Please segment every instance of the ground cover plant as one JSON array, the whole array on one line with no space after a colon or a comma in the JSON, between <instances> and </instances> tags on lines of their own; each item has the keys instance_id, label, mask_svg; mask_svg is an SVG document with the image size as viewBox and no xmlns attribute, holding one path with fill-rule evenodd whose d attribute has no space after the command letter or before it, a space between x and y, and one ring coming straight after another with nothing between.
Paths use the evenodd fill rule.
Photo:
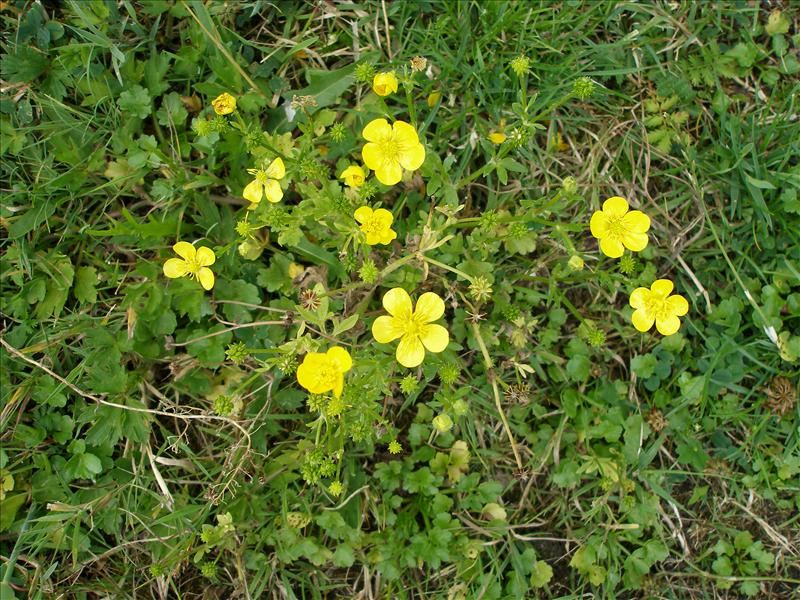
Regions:
<instances>
[{"instance_id":1,"label":"ground cover plant","mask_svg":"<svg viewBox=\"0 0 800 600\"><path fill-rule=\"evenodd\" d=\"M299 2L164 0L2 1L0 318L0 598L442 598L790 598L800 587L800 424L797 399L800 364L800 79L798 9L790 2Z\"/></svg>"}]
</instances>

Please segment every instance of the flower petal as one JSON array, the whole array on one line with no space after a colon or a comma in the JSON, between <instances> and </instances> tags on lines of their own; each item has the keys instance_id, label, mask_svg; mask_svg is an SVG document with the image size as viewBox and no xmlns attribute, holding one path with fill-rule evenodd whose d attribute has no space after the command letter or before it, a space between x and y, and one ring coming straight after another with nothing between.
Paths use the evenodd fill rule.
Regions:
<instances>
[{"instance_id":1,"label":"flower petal","mask_svg":"<svg viewBox=\"0 0 800 600\"><path fill-rule=\"evenodd\" d=\"M419 144L419 139L416 129L411 125L403 121L396 121L392 127L393 129L395 142L400 146L405 147L410 147Z\"/></svg>"},{"instance_id":2,"label":"flower petal","mask_svg":"<svg viewBox=\"0 0 800 600\"><path fill-rule=\"evenodd\" d=\"M680 319L674 315L670 315L664 318L660 318L656 320L656 327L659 333L665 336L671 335L677 332L680 327Z\"/></svg>"},{"instance_id":3,"label":"flower petal","mask_svg":"<svg viewBox=\"0 0 800 600\"><path fill-rule=\"evenodd\" d=\"M362 206L355 210L354 217L357 222L362 224L365 223L371 219L373 215L373 211L370 207L366 206Z\"/></svg>"},{"instance_id":4,"label":"flower petal","mask_svg":"<svg viewBox=\"0 0 800 600\"><path fill-rule=\"evenodd\" d=\"M264 189L267 200L272 203L277 203L282 199L283 195L283 191L278 181L274 179L269 179L264 185Z\"/></svg>"},{"instance_id":5,"label":"flower petal","mask_svg":"<svg viewBox=\"0 0 800 600\"><path fill-rule=\"evenodd\" d=\"M426 156L425 147L421 144L417 143L407 148L403 148L398 154L398 159L401 166L406 170L413 171L420 168L424 161Z\"/></svg>"},{"instance_id":6,"label":"flower petal","mask_svg":"<svg viewBox=\"0 0 800 600\"><path fill-rule=\"evenodd\" d=\"M282 179L285 175L285 167L284 163L280 157L273 159L266 171L267 177L273 179Z\"/></svg>"},{"instance_id":7,"label":"flower petal","mask_svg":"<svg viewBox=\"0 0 800 600\"><path fill-rule=\"evenodd\" d=\"M390 162L388 163L383 163L374 169L376 177L379 181L385 185L394 185L400 181L402 177L402 169L399 162Z\"/></svg>"},{"instance_id":8,"label":"flower petal","mask_svg":"<svg viewBox=\"0 0 800 600\"><path fill-rule=\"evenodd\" d=\"M400 364L408 368L412 368L417 366L422 363L425 355L425 350L418 336L403 336L397 348L396 357Z\"/></svg>"},{"instance_id":9,"label":"flower petal","mask_svg":"<svg viewBox=\"0 0 800 600\"><path fill-rule=\"evenodd\" d=\"M650 229L651 223L650 218L641 211L635 210L625 214L622 220L623 226L629 231L640 233L645 233Z\"/></svg>"},{"instance_id":10,"label":"flower petal","mask_svg":"<svg viewBox=\"0 0 800 600\"><path fill-rule=\"evenodd\" d=\"M372 332L373 336L378 343L389 343L402 336L403 328L399 326L395 318L385 315L381 315L372 323Z\"/></svg>"},{"instance_id":11,"label":"flower petal","mask_svg":"<svg viewBox=\"0 0 800 600\"><path fill-rule=\"evenodd\" d=\"M437 324L428 324L423 330L420 339L425 348L429 351L435 353L441 352L446 349L449 342L449 334L446 328Z\"/></svg>"},{"instance_id":12,"label":"flower petal","mask_svg":"<svg viewBox=\"0 0 800 600\"><path fill-rule=\"evenodd\" d=\"M605 255L611 258L618 258L622 256L624 252L624 248L622 243L619 239L606 237L600 240L600 249Z\"/></svg>"},{"instance_id":13,"label":"flower petal","mask_svg":"<svg viewBox=\"0 0 800 600\"><path fill-rule=\"evenodd\" d=\"M416 304L414 315L419 318L425 323L431 323L441 318L444 313L445 308L444 303L441 297L435 293L431 292L426 292L419 297Z\"/></svg>"},{"instance_id":14,"label":"flower petal","mask_svg":"<svg viewBox=\"0 0 800 600\"><path fill-rule=\"evenodd\" d=\"M362 159L365 165L370 169L375 170L383 165L384 155L379 145L375 143L367 143L362 149Z\"/></svg>"},{"instance_id":15,"label":"flower petal","mask_svg":"<svg viewBox=\"0 0 800 600\"><path fill-rule=\"evenodd\" d=\"M673 282L669 280L665 279L659 279L654 282L651 286L651 291L656 294L657 294L663 298L665 298L670 295L674 288Z\"/></svg>"},{"instance_id":16,"label":"flower petal","mask_svg":"<svg viewBox=\"0 0 800 600\"><path fill-rule=\"evenodd\" d=\"M385 309L391 315L403 319L410 318L412 311L412 302L410 296L403 288L397 287L388 291L383 297L382 302Z\"/></svg>"},{"instance_id":17,"label":"flower petal","mask_svg":"<svg viewBox=\"0 0 800 600\"><path fill-rule=\"evenodd\" d=\"M629 207L628 203L624 198L615 196L608 199L603 203L603 212L605 212L607 216L622 216L628 211Z\"/></svg>"},{"instance_id":18,"label":"flower petal","mask_svg":"<svg viewBox=\"0 0 800 600\"><path fill-rule=\"evenodd\" d=\"M205 290L209 290L213 288L215 280L214 273L207 267L201 267L197 273L197 277L201 285Z\"/></svg>"},{"instance_id":19,"label":"flower petal","mask_svg":"<svg viewBox=\"0 0 800 600\"><path fill-rule=\"evenodd\" d=\"M197 263L201 266L212 266L215 262L215 254L210 248L206 247L201 247L197 249L196 258Z\"/></svg>"},{"instance_id":20,"label":"flower petal","mask_svg":"<svg viewBox=\"0 0 800 600\"><path fill-rule=\"evenodd\" d=\"M397 238L397 233L392 229L388 229L384 231L380 234L379 243L385 245L390 244L393 240Z\"/></svg>"},{"instance_id":21,"label":"flower petal","mask_svg":"<svg viewBox=\"0 0 800 600\"><path fill-rule=\"evenodd\" d=\"M641 332L648 332L654 323L654 318L642 309L637 309L632 316L632 323L637 330Z\"/></svg>"},{"instance_id":22,"label":"flower petal","mask_svg":"<svg viewBox=\"0 0 800 600\"><path fill-rule=\"evenodd\" d=\"M352 367L352 358L347 350L339 346L335 346L328 349L326 355L330 362L342 373L349 371Z\"/></svg>"},{"instance_id":23,"label":"flower petal","mask_svg":"<svg viewBox=\"0 0 800 600\"><path fill-rule=\"evenodd\" d=\"M604 237L607 233L608 221L608 216L601 211L595 211L590 220L590 227L591 233L594 237L599 239Z\"/></svg>"},{"instance_id":24,"label":"flower petal","mask_svg":"<svg viewBox=\"0 0 800 600\"><path fill-rule=\"evenodd\" d=\"M196 250L194 246L187 242L183 241L181 242L177 242L173 247L173 251L179 256L185 260L190 261L195 259L196 254Z\"/></svg>"},{"instance_id":25,"label":"flower petal","mask_svg":"<svg viewBox=\"0 0 800 600\"><path fill-rule=\"evenodd\" d=\"M624 234L622 238L622 242L626 248L634 252L638 252L644 249L648 243L648 237L646 233L627 232L629 233Z\"/></svg>"},{"instance_id":26,"label":"flower petal","mask_svg":"<svg viewBox=\"0 0 800 600\"><path fill-rule=\"evenodd\" d=\"M184 276L187 274L188 270L186 261L178 258L171 258L166 261L163 266L163 272L166 277L171 278L176 278Z\"/></svg>"},{"instance_id":27,"label":"flower petal","mask_svg":"<svg viewBox=\"0 0 800 600\"><path fill-rule=\"evenodd\" d=\"M312 352L307 354L304 359L302 364L298 367L296 374L298 382L300 385L312 393L322 393L327 390L322 379L319 376L321 369L327 362L327 358L325 354Z\"/></svg>"},{"instance_id":28,"label":"flower petal","mask_svg":"<svg viewBox=\"0 0 800 600\"><path fill-rule=\"evenodd\" d=\"M335 379L332 389L334 395L337 399L341 396L343 389L344 379L343 375L339 374Z\"/></svg>"},{"instance_id":29,"label":"flower petal","mask_svg":"<svg viewBox=\"0 0 800 600\"><path fill-rule=\"evenodd\" d=\"M650 296L651 292L648 288L640 287L637 288L631 293L629 301L630 306L635 309L639 309L644 308L645 305Z\"/></svg>"},{"instance_id":30,"label":"flower petal","mask_svg":"<svg viewBox=\"0 0 800 600\"><path fill-rule=\"evenodd\" d=\"M689 309L689 305L687 300L682 296L677 294L667 297L667 303L669 306L672 313L677 316L682 316L687 314Z\"/></svg>"},{"instance_id":31,"label":"flower petal","mask_svg":"<svg viewBox=\"0 0 800 600\"><path fill-rule=\"evenodd\" d=\"M253 180L245 186L242 195L245 199L252 203L256 203L260 202L262 198L263 192L262 193L263 185L257 180Z\"/></svg>"},{"instance_id":32,"label":"flower petal","mask_svg":"<svg viewBox=\"0 0 800 600\"><path fill-rule=\"evenodd\" d=\"M370 232L366 232L366 237L365 242L369 245L375 245L380 244L382 239L380 234L373 231L368 231Z\"/></svg>"},{"instance_id":33,"label":"flower petal","mask_svg":"<svg viewBox=\"0 0 800 600\"><path fill-rule=\"evenodd\" d=\"M374 211L373 217L378 221L382 227L387 228L392 224L393 220L393 216L391 212L383 208L379 208Z\"/></svg>"},{"instance_id":34,"label":"flower petal","mask_svg":"<svg viewBox=\"0 0 800 600\"><path fill-rule=\"evenodd\" d=\"M380 118L372 121L366 125L362 132L362 136L369 142L378 142L383 140L391 135L392 129L386 119ZM368 164L369 168L374 168Z\"/></svg>"}]
</instances>

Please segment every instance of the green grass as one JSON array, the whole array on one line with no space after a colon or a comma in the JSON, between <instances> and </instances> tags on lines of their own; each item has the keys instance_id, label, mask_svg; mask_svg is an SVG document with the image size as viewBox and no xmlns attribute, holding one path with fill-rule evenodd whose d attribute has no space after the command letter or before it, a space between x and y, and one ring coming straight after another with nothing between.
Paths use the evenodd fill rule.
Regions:
<instances>
[{"instance_id":1,"label":"green grass","mask_svg":"<svg viewBox=\"0 0 800 600\"><path fill-rule=\"evenodd\" d=\"M3 5L0 115L2 340L0 382L0 600L8 598L649 598L790 598L800 585L800 414L797 401L800 349L800 127L797 116L800 33L796 6L751 3L473 2L300 3L291 2L73 1L55 9L17 0ZM445 298L450 347L410 370L396 364L393 345L376 345L370 330L386 290L400 286L416 297L429 290ZM410 181L375 188L371 199L344 191L335 177L360 158L362 126L380 115L416 124L428 159ZM628 273L599 251L588 225L592 213L617 194L651 217L649 244ZM676 335L640 334L631 323L630 292L659 278L670 278L691 307ZM335 344L348 348L355 362L346 378L342 416L300 387L293 371L306 354ZM164 278L162 265L179 239L214 248L216 285L207 293L193 280ZM241 194L253 166L286 155L287 185L282 203L248 212ZM354 248L354 208L376 202L393 211L398 239L391 245ZM356 79L358 64L403 73L415 55L427 58L429 70L383 101ZM237 97L239 111L209 135L197 135L215 97L226 91ZM245 218L261 227L250 260L241 254L237 223ZM504 120L507 135L521 130L522 141L495 146L486 139ZM315 99L289 123L285 107L304 94ZM595 82L588 99L571 93L580 76ZM509 64L520 55L530 59L530 72L517 78ZM437 433L432 419L445 412L453 429ZM583 270L568 267L573 255L585 261ZM345 487L339 498L329 492L334 480Z\"/></svg>"}]
</instances>

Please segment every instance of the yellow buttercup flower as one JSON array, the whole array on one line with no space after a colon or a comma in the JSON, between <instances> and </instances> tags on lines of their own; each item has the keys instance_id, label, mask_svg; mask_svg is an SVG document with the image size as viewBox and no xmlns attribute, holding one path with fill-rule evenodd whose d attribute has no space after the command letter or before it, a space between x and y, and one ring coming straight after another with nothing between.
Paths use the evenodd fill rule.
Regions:
<instances>
[{"instance_id":1,"label":"yellow buttercup flower","mask_svg":"<svg viewBox=\"0 0 800 600\"><path fill-rule=\"evenodd\" d=\"M602 210L594 213L591 218L590 227L592 235L600 240L600 249L607 257L618 258L624 253L624 248L637 252L642 250L648 245L648 237L646 233L650 227L650 218L639 210L629 211L628 201L620 197L611 197L604 202Z\"/></svg>"},{"instance_id":2,"label":"yellow buttercup flower","mask_svg":"<svg viewBox=\"0 0 800 600\"><path fill-rule=\"evenodd\" d=\"M429 108L433 108L440 99L442 95L440 91L434 91L428 95L426 102Z\"/></svg>"},{"instance_id":3,"label":"yellow buttercup flower","mask_svg":"<svg viewBox=\"0 0 800 600\"><path fill-rule=\"evenodd\" d=\"M215 254L210 248L204 247L196 248L188 242L178 242L172 248L181 258L169 258L163 265L163 274L169 278L176 278L187 276L198 280L204 289L209 290L214 286L215 276L209 267L215 263Z\"/></svg>"},{"instance_id":4,"label":"yellow buttercup flower","mask_svg":"<svg viewBox=\"0 0 800 600\"><path fill-rule=\"evenodd\" d=\"M378 95L384 97L392 93L397 92L398 88L398 81L394 71L390 71L386 72L380 72L375 75L373 81L373 91Z\"/></svg>"},{"instance_id":5,"label":"yellow buttercup flower","mask_svg":"<svg viewBox=\"0 0 800 600\"><path fill-rule=\"evenodd\" d=\"M350 165L343 171L339 177L344 180L346 185L352 188L359 187L364 184L366 175L363 169L357 165Z\"/></svg>"},{"instance_id":6,"label":"yellow buttercup flower","mask_svg":"<svg viewBox=\"0 0 800 600\"><path fill-rule=\"evenodd\" d=\"M369 245L384 244L388 244L397 237L397 233L390 228L393 221L393 216L391 212L385 209L381 208L374 210L366 206L357 209L354 213L355 220L360 224L360 230L366 234L366 243Z\"/></svg>"},{"instance_id":7,"label":"yellow buttercup flower","mask_svg":"<svg viewBox=\"0 0 800 600\"><path fill-rule=\"evenodd\" d=\"M278 180L282 179L285 175L285 167L282 159L279 157L272 161L266 170L254 169L247 169L248 173L254 175L255 179L248 184L244 189L242 194L244 198L252 203L251 208L258 204L264 195L271 203L277 203L283 198L283 191Z\"/></svg>"},{"instance_id":8,"label":"yellow buttercup flower","mask_svg":"<svg viewBox=\"0 0 800 600\"><path fill-rule=\"evenodd\" d=\"M677 332L680 326L679 317L687 314L689 307L687 300L679 294L670 295L674 287L670 280L660 279L654 282L650 289L642 287L635 289L629 300L630 306L636 309L632 316L632 321L636 329L642 332L648 332L655 322L656 328L662 335L668 336Z\"/></svg>"},{"instance_id":9,"label":"yellow buttercup flower","mask_svg":"<svg viewBox=\"0 0 800 600\"><path fill-rule=\"evenodd\" d=\"M401 288L393 288L383 296L383 305L389 315L380 316L373 322L372 331L374 338L380 343L387 343L400 338L395 357L401 365L412 369L422 363L426 350L436 353L444 351L449 342L449 334L446 328L433 322L441 318L444 312L444 303L441 297L432 292L423 293L417 301L415 309L412 309L412 301L407 292Z\"/></svg>"},{"instance_id":10,"label":"yellow buttercup flower","mask_svg":"<svg viewBox=\"0 0 800 600\"><path fill-rule=\"evenodd\" d=\"M321 394L331 391L337 398L341 396L344 383L344 374L352 368L352 359L349 353L343 347L333 346L325 353L309 352L305 357L302 364L298 367L296 375L299 384L313 394Z\"/></svg>"},{"instance_id":11,"label":"yellow buttercup flower","mask_svg":"<svg viewBox=\"0 0 800 600\"><path fill-rule=\"evenodd\" d=\"M425 160L425 147L420 143L416 130L408 123L401 121L396 121L391 127L386 119L380 118L372 121L364 128L362 135L368 142L362 150L362 157L365 164L368 168L374 171L378 180L385 185L393 185L401 181L403 169L413 171L419 168Z\"/></svg>"},{"instance_id":12,"label":"yellow buttercup flower","mask_svg":"<svg viewBox=\"0 0 800 600\"><path fill-rule=\"evenodd\" d=\"M220 95L212 101L212 106L216 114L221 115L227 115L233 113L236 109L237 102L235 97L226 92Z\"/></svg>"},{"instance_id":13,"label":"yellow buttercup flower","mask_svg":"<svg viewBox=\"0 0 800 600\"><path fill-rule=\"evenodd\" d=\"M496 132L492 131L488 136L489 140L496 145L499 145L506 141L507 137L504 133L500 132Z\"/></svg>"}]
</instances>

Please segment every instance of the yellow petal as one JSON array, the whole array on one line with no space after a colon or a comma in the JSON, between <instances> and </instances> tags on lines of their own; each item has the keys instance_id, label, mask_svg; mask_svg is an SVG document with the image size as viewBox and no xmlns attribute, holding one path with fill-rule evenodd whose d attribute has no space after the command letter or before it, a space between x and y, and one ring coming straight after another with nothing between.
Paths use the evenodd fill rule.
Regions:
<instances>
[{"instance_id":1,"label":"yellow petal","mask_svg":"<svg viewBox=\"0 0 800 600\"><path fill-rule=\"evenodd\" d=\"M365 242L369 245L375 245L380 244L382 239L380 234L373 231L366 232L366 237Z\"/></svg>"},{"instance_id":2,"label":"yellow petal","mask_svg":"<svg viewBox=\"0 0 800 600\"><path fill-rule=\"evenodd\" d=\"M266 172L267 177L273 179L282 179L285 175L285 167L284 163L280 157L273 160L267 169Z\"/></svg>"},{"instance_id":3,"label":"yellow petal","mask_svg":"<svg viewBox=\"0 0 800 600\"><path fill-rule=\"evenodd\" d=\"M392 128L385 119L381 118L372 121L366 125L362 132L362 136L369 142L379 142L390 136L392 132ZM367 164L369 168L373 169L373 167Z\"/></svg>"},{"instance_id":4,"label":"yellow petal","mask_svg":"<svg viewBox=\"0 0 800 600\"><path fill-rule=\"evenodd\" d=\"M185 260L189 261L194 260L196 255L196 251L195 247L191 244L187 242L177 242L173 247L173 251L179 256Z\"/></svg>"},{"instance_id":5,"label":"yellow petal","mask_svg":"<svg viewBox=\"0 0 800 600\"><path fill-rule=\"evenodd\" d=\"M682 316L688 313L689 307L688 301L684 297L680 295L673 295L667 298L667 302L673 314L677 316Z\"/></svg>"},{"instance_id":6,"label":"yellow petal","mask_svg":"<svg viewBox=\"0 0 800 600\"><path fill-rule=\"evenodd\" d=\"M637 330L641 332L647 332L653 326L654 318L642 309L637 309L632 316L632 323Z\"/></svg>"},{"instance_id":7,"label":"yellow petal","mask_svg":"<svg viewBox=\"0 0 800 600\"><path fill-rule=\"evenodd\" d=\"M670 315L664 318L660 318L656 320L656 327L659 333L665 336L672 335L678 331L680 327L680 319L674 315Z\"/></svg>"},{"instance_id":8,"label":"yellow petal","mask_svg":"<svg viewBox=\"0 0 800 600\"><path fill-rule=\"evenodd\" d=\"M398 324L394 318L390 316L382 315L375 320L372 325L372 332L373 336L378 343L388 343L393 341L401 336L403 332L403 328Z\"/></svg>"},{"instance_id":9,"label":"yellow petal","mask_svg":"<svg viewBox=\"0 0 800 600\"><path fill-rule=\"evenodd\" d=\"M401 166L406 170L413 171L419 168L424 162L426 154L424 146L418 143L399 152L398 159Z\"/></svg>"},{"instance_id":10,"label":"yellow petal","mask_svg":"<svg viewBox=\"0 0 800 600\"><path fill-rule=\"evenodd\" d=\"M648 237L646 233L638 233L630 232L623 235L622 242L625 247L634 252L638 252L644 249L648 243Z\"/></svg>"},{"instance_id":11,"label":"yellow petal","mask_svg":"<svg viewBox=\"0 0 800 600\"><path fill-rule=\"evenodd\" d=\"M201 266L212 266L215 262L215 254L210 248L206 247L201 247L197 249L196 257L197 263Z\"/></svg>"},{"instance_id":12,"label":"yellow petal","mask_svg":"<svg viewBox=\"0 0 800 600\"><path fill-rule=\"evenodd\" d=\"M421 342L428 351L436 353L444 351L449 343L449 334L446 328L437 324L429 324L424 328L420 338Z\"/></svg>"},{"instance_id":13,"label":"yellow petal","mask_svg":"<svg viewBox=\"0 0 800 600\"><path fill-rule=\"evenodd\" d=\"M393 229L388 229L380 234L380 238L379 243L385 245L390 244L393 240L397 238L397 234Z\"/></svg>"},{"instance_id":14,"label":"yellow petal","mask_svg":"<svg viewBox=\"0 0 800 600\"><path fill-rule=\"evenodd\" d=\"M370 169L375 170L383 165L384 159L384 155L379 145L375 143L366 143L362 150L362 159L365 165Z\"/></svg>"},{"instance_id":15,"label":"yellow petal","mask_svg":"<svg viewBox=\"0 0 800 600\"><path fill-rule=\"evenodd\" d=\"M263 188L262 184L258 180L254 180L246 185L242 193L243 197L247 200L252 203L256 203L260 202L263 194L262 190Z\"/></svg>"},{"instance_id":16,"label":"yellow petal","mask_svg":"<svg viewBox=\"0 0 800 600\"><path fill-rule=\"evenodd\" d=\"M277 203L282 199L283 195L283 191L279 183L274 179L269 179L264 185L264 189L267 200L273 203Z\"/></svg>"},{"instance_id":17,"label":"yellow petal","mask_svg":"<svg viewBox=\"0 0 800 600\"><path fill-rule=\"evenodd\" d=\"M207 267L201 267L198 271L197 276L200 283L202 287L206 290L212 289L214 285L215 279L213 272Z\"/></svg>"},{"instance_id":18,"label":"yellow petal","mask_svg":"<svg viewBox=\"0 0 800 600\"><path fill-rule=\"evenodd\" d=\"M624 248L622 242L615 238L610 238L606 237L600 240L600 249L605 255L611 258L620 258L624 252Z\"/></svg>"},{"instance_id":19,"label":"yellow petal","mask_svg":"<svg viewBox=\"0 0 800 600\"><path fill-rule=\"evenodd\" d=\"M670 295L670 294L674 288L672 281L665 279L659 279L654 282L651 286L651 291L656 294L664 298Z\"/></svg>"},{"instance_id":20,"label":"yellow petal","mask_svg":"<svg viewBox=\"0 0 800 600\"><path fill-rule=\"evenodd\" d=\"M637 288L631 293L629 301L630 306L636 309L640 309L644 307L651 294L650 290L648 288L641 287Z\"/></svg>"},{"instance_id":21,"label":"yellow petal","mask_svg":"<svg viewBox=\"0 0 800 600\"><path fill-rule=\"evenodd\" d=\"M373 210L367 206L362 206L357 209L354 213L355 220L359 223L365 223L371 219L373 214Z\"/></svg>"},{"instance_id":22,"label":"yellow petal","mask_svg":"<svg viewBox=\"0 0 800 600\"><path fill-rule=\"evenodd\" d=\"M352 367L352 358L346 349L338 346L334 346L329 349L326 354L331 363L335 365L338 370L343 373L349 371Z\"/></svg>"},{"instance_id":23,"label":"yellow petal","mask_svg":"<svg viewBox=\"0 0 800 600\"><path fill-rule=\"evenodd\" d=\"M303 362L298 368L296 374L298 382L300 385L312 393L322 393L327 391L323 381L319 376L322 369L327 364L328 359L325 354L312 352L305 355Z\"/></svg>"},{"instance_id":24,"label":"yellow petal","mask_svg":"<svg viewBox=\"0 0 800 600\"><path fill-rule=\"evenodd\" d=\"M416 304L414 315L419 318L425 323L431 323L441 318L444 313L445 307L442 298L433 292L426 292L419 297Z\"/></svg>"},{"instance_id":25,"label":"yellow petal","mask_svg":"<svg viewBox=\"0 0 800 600\"><path fill-rule=\"evenodd\" d=\"M412 368L417 366L422 363L425 355L425 350L418 336L404 336L401 340L397 348L396 357L400 364L408 368Z\"/></svg>"},{"instance_id":26,"label":"yellow petal","mask_svg":"<svg viewBox=\"0 0 800 600\"><path fill-rule=\"evenodd\" d=\"M626 200L620 197L615 196L606 200L603 205L603 211L609 216L623 216L628 210L629 206Z\"/></svg>"},{"instance_id":27,"label":"yellow petal","mask_svg":"<svg viewBox=\"0 0 800 600\"><path fill-rule=\"evenodd\" d=\"M590 220L590 229L593 236L599 239L606 236L608 224L608 217L601 211L595 211Z\"/></svg>"},{"instance_id":28,"label":"yellow petal","mask_svg":"<svg viewBox=\"0 0 800 600\"><path fill-rule=\"evenodd\" d=\"M399 182L402 177L402 170L400 164L397 162L392 162L390 163L382 164L375 169L376 178L385 185L393 185Z\"/></svg>"},{"instance_id":29,"label":"yellow petal","mask_svg":"<svg viewBox=\"0 0 800 600\"><path fill-rule=\"evenodd\" d=\"M412 302L410 297L406 291L402 288L397 287L388 291L383 297L382 302L384 307L389 314L395 317L402 319L410 318L412 311Z\"/></svg>"},{"instance_id":30,"label":"yellow petal","mask_svg":"<svg viewBox=\"0 0 800 600\"><path fill-rule=\"evenodd\" d=\"M374 211L373 218L383 227L390 227L393 221L393 216L391 212L383 208L379 208Z\"/></svg>"},{"instance_id":31,"label":"yellow petal","mask_svg":"<svg viewBox=\"0 0 800 600\"><path fill-rule=\"evenodd\" d=\"M419 139L415 128L409 124L403 121L396 121L392 126L395 142L402 147L410 147L419 144Z\"/></svg>"},{"instance_id":32,"label":"yellow petal","mask_svg":"<svg viewBox=\"0 0 800 600\"><path fill-rule=\"evenodd\" d=\"M332 388L333 393L336 398L338 398L342 395L344 379L343 375L339 374L336 378Z\"/></svg>"},{"instance_id":33,"label":"yellow petal","mask_svg":"<svg viewBox=\"0 0 800 600\"><path fill-rule=\"evenodd\" d=\"M163 266L163 272L166 277L171 278L177 278L186 275L188 271L187 264L184 260L177 258L171 258L166 261Z\"/></svg>"},{"instance_id":34,"label":"yellow petal","mask_svg":"<svg viewBox=\"0 0 800 600\"><path fill-rule=\"evenodd\" d=\"M493 144L498 145L502 144L507 138L505 134L501 132L491 132L488 136L488 138Z\"/></svg>"},{"instance_id":35,"label":"yellow petal","mask_svg":"<svg viewBox=\"0 0 800 600\"><path fill-rule=\"evenodd\" d=\"M623 217L622 222L625 229L632 232L640 233L644 233L648 231L651 225L650 218L641 211L635 210L628 213Z\"/></svg>"}]
</instances>

